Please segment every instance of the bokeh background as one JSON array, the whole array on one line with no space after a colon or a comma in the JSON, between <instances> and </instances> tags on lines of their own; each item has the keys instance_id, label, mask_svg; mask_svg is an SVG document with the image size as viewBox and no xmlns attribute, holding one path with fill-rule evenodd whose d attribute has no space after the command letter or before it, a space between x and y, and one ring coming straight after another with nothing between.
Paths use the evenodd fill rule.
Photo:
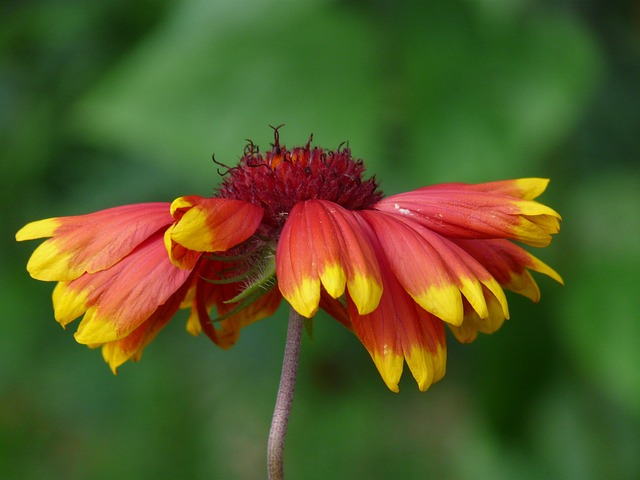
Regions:
<instances>
[{"instance_id":1,"label":"bokeh background","mask_svg":"<svg viewBox=\"0 0 640 480\"><path fill-rule=\"evenodd\" d=\"M564 214L563 230L548 250L534 252L564 275L566 287L539 277L544 296L539 304L510 295L512 319L498 333L461 347L451 336L447 377L421 394L406 371L399 395L388 392L361 344L331 318L317 317L314 342L305 339L286 453L288 477L302 479L640 479L640 42L639 2L582 0L373 0L141 0L25 0L0 3L0 143L2 219L0 289L0 477L4 479L264 479L266 439L277 386L286 329L286 310L243 331L240 343L227 353L217 349L205 337L191 338L184 329L184 316L173 321L147 349L140 364L127 364L113 377L99 353L79 345L53 319L50 303L52 285L31 280L23 267L36 243L15 244L13 233L27 221L146 201L167 201L184 194L209 194L219 180L210 156L231 165L238 159L248 138L265 147L273 138L269 125L284 124L282 141L290 146L313 137L316 144L332 148L348 141L354 155L365 159L389 194L443 181L477 182L527 176L551 177L552 183L542 199Z\"/></svg>"}]
</instances>

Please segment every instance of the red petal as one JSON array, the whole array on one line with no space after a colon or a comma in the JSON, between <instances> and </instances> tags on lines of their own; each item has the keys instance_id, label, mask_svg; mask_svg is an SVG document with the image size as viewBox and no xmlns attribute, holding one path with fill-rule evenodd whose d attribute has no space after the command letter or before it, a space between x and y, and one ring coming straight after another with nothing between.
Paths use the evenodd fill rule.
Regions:
<instances>
[{"instance_id":1,"label":"red petal","mask_svg":"<svg viewBox=\"0 0 640 480\"><path fill-rule=\"evenodd\" d=\"M549 179L539 178L523 178L517 179L489 182L477 184L453 183L445 183L424 187L418 190L428 190L432 191L439 190L448 191L452 189L462 191L479 192L516 197L525 200L532 200L536 198L545 191L549 183Z\"/></svg>"},{"instance_id":2,"label":"red petal","mask_svg":"<svg viewBox=\"0 0 640 480\"><path fill-rule=\"evenodd\" d=\"M363 222L356 214L330 202L317 200L297 203L289 214L278 243L276 254L276 269L279 287L283 295L298 312L307 317L312 317L319 308L321 285L333 298L337 298L343 294L346 287L361 312L366 313L376 308L381 294L381 282L376 257L362 230Z\"/></svg>"},{"instance_id":3,"label":"red petal","mask_svg":"<svg viewBox=\"0 0 640 480\"><path fill-rule=\"evenodd\" d=\"M499 329L506 320L502 307L498 301L491 293L487 291L486 296L489 313L486 318L481 318L473 308L467 302L465 305L465 314L463 323L459 326L447 325L460 343L469 343L475 340L479 332L487 334L493 333Z\"/></svg>"},{"instance_id":4,"label":"red petal","mask_svg":"<svg viewBox=\"0 0 640 480\"><path fill-rule=\"evenodd\" d=\"M507 240L500 239L486 240L462 240L455 240L458 245L481 263L498 282L505 288L525 296L536 302L540 299L540 291L537 284L527 269L542 273L562 284L563 280L557 272L543 262L520 247Z\"/></svg>"},{"instance_id":5,"label":"red petal","mask_svg":"<svg viewBox=\"0 0 640 480\"><path fill-rule=\"evenodd\" d=\"M420 389L424 391L444 376L446 360L446 345L443 325L441 321L418 306L406 293L391 271L385 260L380 259L383 276L384 291L378 308L370 314L360 315L348 297L348 307L355 332L368 350L387 386L393 391L397 391L405 359Z\"/></svg>"},{"instance_id":6,"label":"red petal","mask_svg":"<svg viewBox=\"0 0 640 480\"><path fill-rule=\"evenodd\" d=\"M171 233L171 239L175 242L190 250L201 252L216 252L228 250L252 236L255 232L261 221L263 214L263 209L243 201L219 198L206 198L194 196L176 198L171 208L177 222Z\"/></svg>"},{"instance_id":7,"label":"red petal","mask_svg":"<svg viewBox=\"0 0 640 480\"><path fill-rule=\"evenodd\" d=\"M75 336L78 342L89 344L101 344L117 340L127 336L153 314L159 306L164 304L187 280L191 272L179 269L170 262L164 246L162 232L158 232L111 268L92 274L85 274L77 279L67 283L61 283L54 295L54 306L57 319L62 323L68 323L82 308L87 310Z\"/></svg>"},{"instance_id":8,"label":"red petal","mask_svg":"<svg viewBox=\"0 0 640 480\"><path fill-rule=\"evenodd\" d=\"M281 295L277 288L273 288L248 306L216 324L217 328L212 321L210 315L211 310L215 307L217 311L217 316L225 315L237 307L238 303L228 303L228 300L240 294L245 286L242 282L228 283L213 283L211 280L224 278L224 272L234 267L231 262L202 261L197 274L198 275L195 285L195 295L187 327L190 333L196 335L203 331L215 343L222 348L227 349L234 345L238 339L242 328L271 315L276 311L282 299Z\"/></svg>"},{"instance_id":9,"label":"red petal","mask_svg":"<svg viewBox=\"0 0 640 480\"><path fill-rule=\"evenodd\" d=\"M547 246L551 240L551 235L558 232L560 215L545 205L524 198L531 198L541 191L540 185L532 185L525 188L524 180L475 185L453 184L436 185L388 197L375 204L373 209L409 218L446 237L475 239L494 238L512 238L534 246Z\"/></svg>"},{"instance_id":10,"label":"red petal","mask_svg":"<svg viewBox=\"0 0 640 480\"><path fill-rule=\"evenodd\" d=\"M173 220L169 210L169 203L148 203L117 207L85 215L55 218L29 223L15 235L18 240L25 240L52 236L34 251L27 268L33 277L42 280L68 281L77 278L85 272L92 273L109 268L119 261L155 232L171 224Z\"/></svg>"},{"instance_id":11,"label":"red petal","mask_svg":"<svg viewBox=\"0 0 640 480\"><path fill-rule=\"evenodd\" d=\"M139 326L128 335L122 339L104 344L102 348L103 357L115 375L119 366L129 360L136 361L140 360L143 350L169 321L178 310L187 290L187 283L167 300L167 302L157 308L153 314Z\"/></svg>"},{"instance_id":12,"label":"red petal","mask_svg":"<svg viewBox=\"0 0 640 480\"><path fill-rule=\"evenodd\" d=\"M430 231L419 224L394 215L372 211L364 211L363 215L373 228L393 272L406 291L424 309L445 321L454 325L460 325L463 320L463 312L462 293L483 318L488 314L483 291L483 285L492 292L501 302L507 315L507 303L501 288L486 270L469 255L452 242Z\"/></svg>"}]
</instances>

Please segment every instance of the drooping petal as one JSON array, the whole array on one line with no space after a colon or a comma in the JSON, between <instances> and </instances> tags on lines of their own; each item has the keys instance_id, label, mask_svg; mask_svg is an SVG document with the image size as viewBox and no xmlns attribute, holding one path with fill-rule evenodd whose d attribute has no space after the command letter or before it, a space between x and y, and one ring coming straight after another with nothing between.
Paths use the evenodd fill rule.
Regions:
<instances>
[{"instance_id":1,"label":"drooping petal","mask_svg":"<svg viewBox=\"0 0 640 480\"><path fill-rule=\"evenodd\" d=\"M382 291L380 275L375 254L362 233L362 220L356 214L330 202L315 200L297 203L290 213L282 231L276 251L276 271L279 287L283 295L300 314L310 319L318 309L321 293L321 286L334 298L341 296L347 287L360 313L368 313L377 307Z\"/></svg>"},{"instance_id":2,"label":"drooping petal","mask_svg":"<svg viewBox=\"0 0 640 480\"><path fill-rule=\"evenodd\" d=\"M370 314L360 315L354 310L351 315L354 330L370 354L378 370L389 389L395 392L399 391L398 385L405 360L421 391L425 391L444 376L446 369L446 348L444 327L441 321L415 305L415 302L403 291L400 296L390 301L385 299L384 293L379 308Z\"/></svg>"},{"instance_id":3,"label":"drooping petal","mask_svg":"<svg viewBox=\"0 0 640 480\"><path fill-rule=\"evenodd\" d=\"M171 240L190 250L201 252L216 252L228 250L252 236L259 225L263 215L263 209L243 201L237 200L217 198L206 198L194 196L177 198L171 205L171 211L177 221L170 235Z\"/></svg>"},{"instance_id":4,"label":"drooping petal","mask_svg":"<svg viewBox=\"0 0 640 480\"><path fill-rule=\"evenodd\" d=\"M531 200L544 190L547 181L542 179L522 179L477 185L455 184L442 184L427 187L385 198L375 204L373 209L413 219L435 232L447 237L476 239L495 238L511 238L533 246L547 246L551 241L551 235L559 231L560 215L552 209L540 203Z\"/></svg>"},{"instance_id":5,"label":"drooping petal","mask_svg":"<svg viewBox=\"0 0 640 480\"><path fill-rule=\"evenodd\" d=\"M446 349L444 327L440 320L418 306L395 277L375 239L370 237L378 252L383 278L384 291L377 310L361 316L347 295L349 312L355 332L369 352L384 381L392 391L397 392L405 360L421 391L427 390L431 384L439 380L444 376L446 365Z\"/></svg>"},{"instance_id":6,"label":"drooping petal","mask_svg":"<svg viewBox=\"0 0 640 480\"><path fill-rule=\"evenodd\" d=\"M127 256L111 268L91 274L87 273L72 281L60 283L54 291L54 307L56 319L64 325L86 311L85 315L75 335L77 342L87 344L103 344L126 337L146 320L178 290L188 279L191 271L178 269L169 260L164 245L162 232L157 232L139 246Z\"/></svg>"},{"instance_id":7,"label":"drooping petal","mask_svg":"<svg viewBox=\"0 0 640 480\"><path fill-rule=\"evenodd\" d=\"M399 392L398 384L401 378L404 364L403 350L398 338L396 319L396 304L388 302L384 293L380 304L374 312L364 315L360 315L355 307L350 308L350 316L354 331L369 353L384 382L391 391Z\"/></svg>"},{"instance_id":8,"label":"drooping petal","mask_svg":"<svg viewBox=\"0 0 640 480\"><path fill-rule=\"evenodd\" d=\"M16 240L20 241L53 236L36 248L28 263L27 269L33 278L48 281L69 281L77 278L86 272L93 273L109 268L119 261L155 232L172 223L173 219L170 214L169 203L148 203L116 207L84 215L52 218L29 223L16 233Z\"/></svg>"},{"instance_id":9,"label":"drooping petal","mask_svg":"<svg viewBox=\"0 0 640 480\"><path fill-rule=\"evenodd\" d=\"M485 291L485 296L488 309L488 315L484 318L480 317L471 305L465 301L463 322L460 326L456 326L449 324L448 326L459 342L464 343L470 343L476 339L479 332L487 334L493 333L501 327L506 318L504 312L500 303L491 292Z\"/></svg>"},{"instance_id":10,"label":"drooping petal","mask_svg":"<svg viewBox=\"0 0 640 480\"><path fill-rule=\"evenodd\" d=\"M228 349L236 343L239 337L241 328L271 315L276 311L282 299L281 295L277 288L273 288L253 302L219 322L212 322L210 312L215 308L217 317L227 315L238 307L238 302L228 302L243 290L244 284L240 282L234 283L213 283L210 279L217 278L223 268L230 268L221 262L209 261L203 261L198 270L194 288L194 297L189 318L187 322L187 331L196 336L204 330L205 334L221 348Z\"/></svg>"},{"instance_id":11,"label":"drooping petal","mask_svg":"<svg viewBox=\"0 0 640 480\"><path fill-rule=\"evenodd\" d=\"M271 290L250 304L245 308L221 321L217 331L217 345L224 349L229 349L238 341L241 329L255 322L273 315L278 308L283 297L277 288L272 288ZM220 307L217 312L222 313ZM231 308L236 305L230 304Z\"/></svg>"},{"instance_id":12,"label":"drooping petal","mask_svg":"<svg viewBox=\"0 0 640 480\"><path fill-rule=\"evenodd\" d=\"M90 295L97 288L94 286L89 286L88 282L92 279L92 274L86 274L79 278L70 282L61 282L57 283L52 296L54 308L54 316L57 322L64 327L71 322L82 316L93 303L93 299L90 299Z\"/></svg>"},{"instance_id":13,"label":"drooping petal","mask_svg":"<svg viewBox=\"0 0 640 480\"><path fill-rule=\"evenodd\" d=\"M403 287L422 308L446 322L455 325L461 325L464 317L463 306L463 295L483 319L488 313L483 287L487 289L499 299L506 317L508 314L507 302L501 287L480 264L455 244L419 224L391 214L373 211L366 211L361 213L374 230L393 273Z\"/></svg>"},{"instance_id":14,"label":"drooping petal","mask_svg":"<svg viewBox=\"0 0 640 480\"><path fill-rule=\"evenodd\" d=\"M464 240L460 239L455 241L458 245L481 263L504 288L525 296L535 302L539 301L540 297L539 287L529 272L531 270L544 274L563 285L562 277L554 270L546 264L522 248L507 240L500 239L478 240Z\"/></svg>"},{"instance_id":15,"label":"drooping petal","mask_svg":"<svg viewBox=\"0 0 640 480\"><path fill-rule=\"evenodd\" d=\"M184 308L189 307L191 312L187 321L187 331L191 334L195 336L199 335L202 331L202 323L210 320L209 313L212 308L228 299L232 298L239 293L238 286L234 284L216 281L223 278L225 269L234 269L233 265L226 266L221 262L206 259L206 256L199 264L194 276L193 283L182 306Z\"/></svg>"},{"instance_id":16,"label":"drooping petal","mask_svg":"<svg viewBox=\"0 0 640 480\"><path fill-rule=\"evenodd\" d=\"M124 338L104 344L102 347L102 353L103 357L110 367L113 373L116 374L118 368L128 360L136 361L140 360L143 350L169 321L177 311L186 293L187 282L163 304L159 306L153 314Z\"/></svg>"}]
</instances>

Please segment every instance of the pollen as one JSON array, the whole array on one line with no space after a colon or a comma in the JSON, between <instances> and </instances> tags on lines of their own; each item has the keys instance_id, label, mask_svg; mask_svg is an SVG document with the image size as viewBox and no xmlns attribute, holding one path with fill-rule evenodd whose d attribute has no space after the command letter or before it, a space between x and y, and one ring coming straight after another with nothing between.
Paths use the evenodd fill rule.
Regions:
<instances>
[{"instance_id":1,"label":"pollen","mask_svg":"<svg viewBox=\"0 0 640 480\"><path fill-rule=\"evenodd\" d=\"M405 215L411 215L411 211L407 209L403 208L402 209L398 203L395 203L394 206L395 209L398 210L399 213Z\"/></svg>"}]
</instances>

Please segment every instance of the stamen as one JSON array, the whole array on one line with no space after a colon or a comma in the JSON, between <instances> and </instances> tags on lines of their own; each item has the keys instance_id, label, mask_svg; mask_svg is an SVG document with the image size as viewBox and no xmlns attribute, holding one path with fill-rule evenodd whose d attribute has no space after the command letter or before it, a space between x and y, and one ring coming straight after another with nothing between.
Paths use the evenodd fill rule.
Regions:
<instances>
[{"instance_id":1,"label":"stamen","mask_svg":"<svg viewBox=\"0 0 640 480\"><path fill-rule=\"evenodd\" d=\"M217 165L226 169L227 170L223 172L225 173L221 173L220 168L216 169L217 173L222 177L223 177L229 174L233 169L238 167L231 167L216 160L215 155L216 154L212 154L212 161Z\"/></svg>"}]
</instances>

